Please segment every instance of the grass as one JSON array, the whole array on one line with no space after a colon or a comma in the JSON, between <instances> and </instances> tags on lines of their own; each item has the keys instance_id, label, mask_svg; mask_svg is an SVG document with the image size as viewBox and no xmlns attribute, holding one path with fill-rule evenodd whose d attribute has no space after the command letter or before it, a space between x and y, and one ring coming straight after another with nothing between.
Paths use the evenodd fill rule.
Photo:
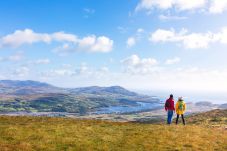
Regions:
<instances>
[{"instance_id":1,"label":"grass","mask_svg":"<svg viewBox=\"0 0 227 151\"><path fill-rule=\"evenodd\" d=\"M192 115L186 118L186 119L188 122L188 123L196 125L204 125L214 127L214 126L219 127L226 127L227 125L227 109L223 110L217 109L215 110L214 110L198 114Z\"/></svg>"},{"instance_id":2,"label":"grass","mask_svg":"<svg viewBox=\"0 0 227 151\"><path fill-rule=\"evenodd\" d=\"M227 150L227 133L226 129L212 128L201 125L188 125L184 126L180 125L170 125L172 126L158 124L154 125L150 124L128 123L110 122L98 120L85 120L62 118L34 117L18 117L0 116L0 151L15 151L47 150L60 150L58 151L71 150L91 151L96 150L118 150L122 151L127 150L133 151L134 150L139 151L145 150L149 151L154 150L154 151L161 150L219 150L217 151Z\"/></svg>"}]
</instances>

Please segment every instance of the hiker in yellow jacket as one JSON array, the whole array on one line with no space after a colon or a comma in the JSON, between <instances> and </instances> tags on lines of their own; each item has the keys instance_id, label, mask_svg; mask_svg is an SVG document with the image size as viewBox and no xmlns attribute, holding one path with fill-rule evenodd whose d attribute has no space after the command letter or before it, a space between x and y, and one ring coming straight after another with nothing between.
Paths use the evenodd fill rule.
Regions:
<instances>
[{"instance_id":1,"label":"hiker in yellow jacket","mask_svg":"<svg viewBox=\"0 0 227 151\"><path fill-rule=\"evenodd\" d=\"M176 124L178 124L178 121L180 114L182 119L184 126L185 124L184 113L186 109L186 105L183 99L181 98L183 97L179 97L175 107L176 112L177 116L176 120Z\"/></svg>"}]
</instances>

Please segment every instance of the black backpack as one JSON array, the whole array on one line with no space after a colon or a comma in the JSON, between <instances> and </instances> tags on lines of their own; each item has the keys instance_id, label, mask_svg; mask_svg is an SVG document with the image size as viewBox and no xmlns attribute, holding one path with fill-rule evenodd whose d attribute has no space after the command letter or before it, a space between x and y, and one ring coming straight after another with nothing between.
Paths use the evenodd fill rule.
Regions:
<instances>
[{"instance_id":1,"label":"black backpack","mask_svg":"<svg viewBox=\"0 0 227 151\"><path fill-rule=\"evenodd\" d=\"M165 106L167 108L171 107L170 106L170 105L169 101L166 101Z\"/></svg>"}]
</instances>

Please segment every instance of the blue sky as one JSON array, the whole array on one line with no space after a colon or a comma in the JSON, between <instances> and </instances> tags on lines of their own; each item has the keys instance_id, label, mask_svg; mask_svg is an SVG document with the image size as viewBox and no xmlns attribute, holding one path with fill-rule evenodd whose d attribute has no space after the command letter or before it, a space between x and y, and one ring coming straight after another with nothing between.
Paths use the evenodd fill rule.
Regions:
<instances>
[{"instance_id":1,"label":"blue sky","mask_svg":"<svg viewBox=\"0 0 227 151\"><path fill-rule=\"evenodd\" d=\"M50 83L57 86L68 87L75 87L95 85L105 86L114 85L120 85L127 88L145 90L184 90L205 91L222 92L227 90L227 22L226 18L227 6L227 0L193 0L189 1L185 0L110 0L106 1L100 0L57 0L53 1L39 0L35 1L25 0L8 0L0 2L0 79L29 80L36 80Z\"/></svg>"}]
</instances>

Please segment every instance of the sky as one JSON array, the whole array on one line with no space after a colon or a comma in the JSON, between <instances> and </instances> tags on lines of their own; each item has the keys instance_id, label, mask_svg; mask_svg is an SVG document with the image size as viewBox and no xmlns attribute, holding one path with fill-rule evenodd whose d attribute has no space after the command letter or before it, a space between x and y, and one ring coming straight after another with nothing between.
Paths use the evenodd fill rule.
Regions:
<instances>
[{"instance_id":1,"label":"sky","mask_svg":"<svg viewBox=\"0 0 227 151\"><path fill-rule=\"evenodd\" d=\"M103 86L119 85L130 89L147 90L163 90L168 91L173 90L207 92L227 92L227 0L123 0L75 0L8 0L6 1L0 1L0 79L25 80L35 80L45 82L62 87L79 87L96 85Z\"/></svg>"}]
</instances>

